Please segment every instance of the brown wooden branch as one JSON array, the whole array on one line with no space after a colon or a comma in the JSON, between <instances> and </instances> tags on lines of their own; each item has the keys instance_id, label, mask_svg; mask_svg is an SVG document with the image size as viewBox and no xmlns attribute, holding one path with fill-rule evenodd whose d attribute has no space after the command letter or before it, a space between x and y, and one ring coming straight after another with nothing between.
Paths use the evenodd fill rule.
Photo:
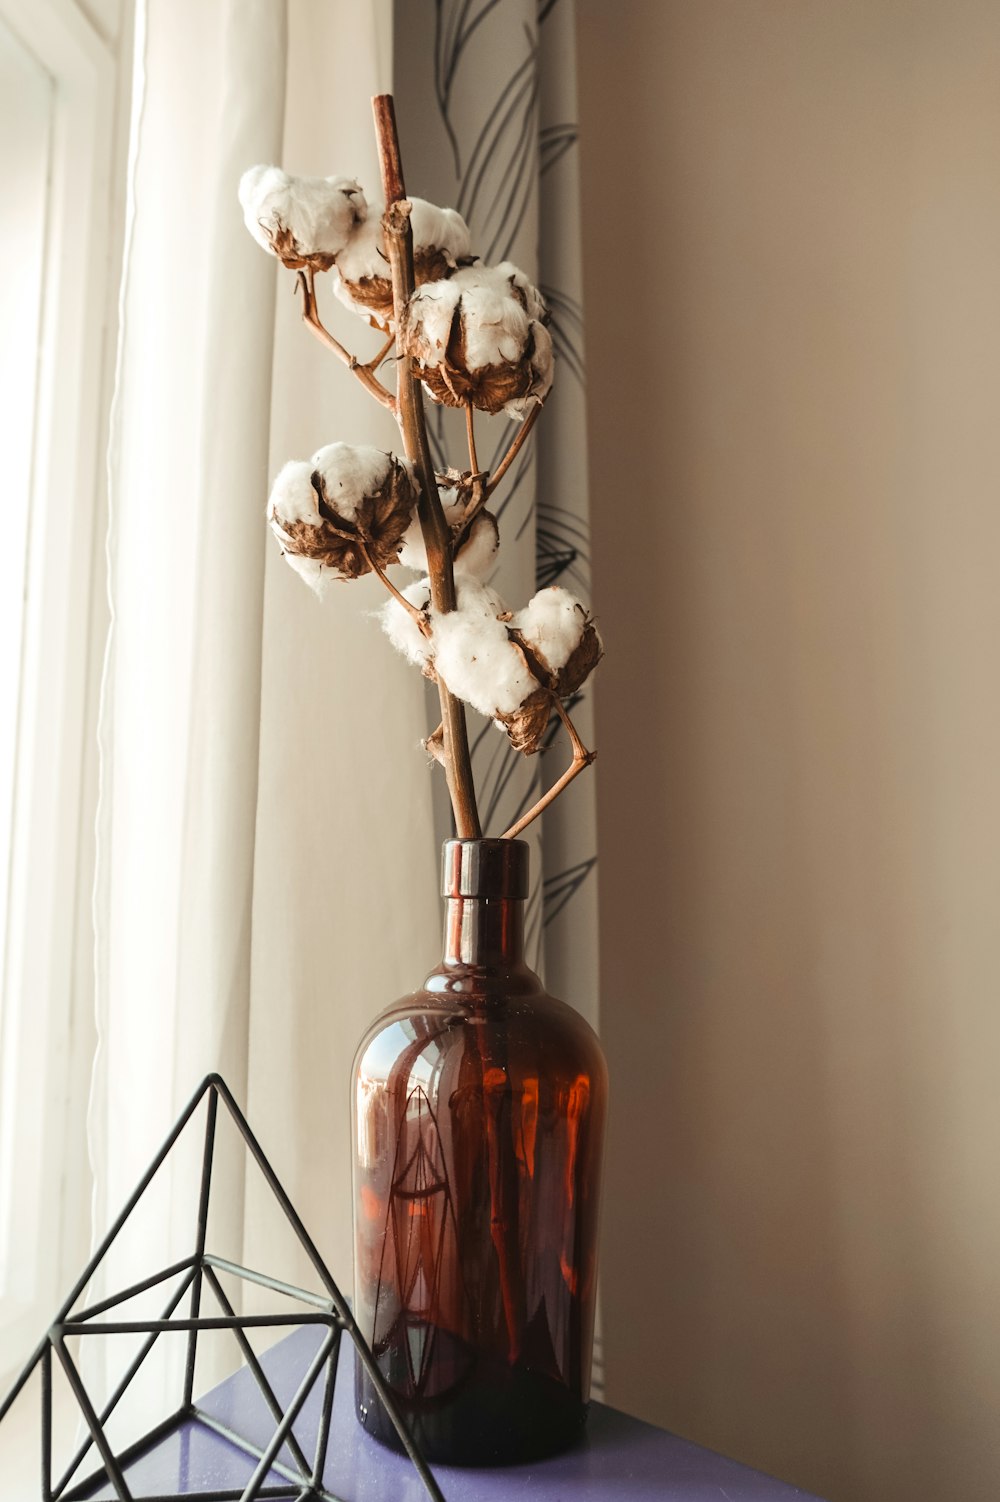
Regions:
<instances>
[{"instance_id":1,"label":"brown wooden branch","mask_svg":"<svg viewBox=\"0 0 1000 1502\"><path fill-rule=\"evenodd\" d=\"M466 401L465 408L467 438L471 475L474 479L479 473L479 467L476 449L474 425L474 409L470 401Z\"/></svg>"},{"instance_id":2,"label":"brown wooden branch","mask_svg":"<svg viewBox=\"0 0 1000 1502\"><path fill-rule=\"evenodd\" d=\"M369 538L359 529L356 538L357 543L367 563L389 592L411 617L423 635L429 636L432 630L424 613L403 595L376 561L371 550Z\"/></svg>"},{"instance_id":3,"label":"brown wooden branch","mask_svg":"<svg viewBox=\"0 0 1000 1502\"><path fill-rule=\"evenodd\" d=\"M413 465L419 482L418 517L426 551L433 606L444 614L456 608L451 535L440 501L427 433L422 393L408 358L398 362L396 413L407 457ZM392 95L377 95L372 101L386 209L382 227L392 277L394 320L397 331L415 285L410 207L406 197ZM465 838L481 838L464 707L439 679L446 772L458 836Z\"/></svg>"},{"instance_id":4,"label":"brown wooden branch","mask_svg":"<svg viewBox=\"0 0 1000 1502\"><path fill-rule=\"evenodd\" d=\"M587 750L560 699L555 695L554 706L570 736L573 752L570 765L562 775L537 801L533 806L504 833L503 838L515 838L547 808L582 771L596 760L596 752Z\"/></svg>"},{"instance_id":5,"label":"brown wooden branch","mask_svg":"<svg viewBox=\"0 0 1000 1502\"><path fill-rule=\"evenodd\" d=\"M542 403L537 403L530 410L520 424L517 432L496 470L490 477L487 489L487 497L495 491L529 435L542 409Z\"/></svg>"},{"instance_id":6,"label":"brown wooden branch","mask_svg":"<svg viewBox=\"0 0 1000 1502\"><path fill-rule=\"evenodd\" d=\"M319 316L315 289L314 272L311 267L298 271L298 286L302 294L303 303L301 316L304 323L321 343L338 357L377 401L395 415L396 411L396 400L388 389L378 379L371 365L362 364L327 330Z\"/></svg>"}]
</instances>

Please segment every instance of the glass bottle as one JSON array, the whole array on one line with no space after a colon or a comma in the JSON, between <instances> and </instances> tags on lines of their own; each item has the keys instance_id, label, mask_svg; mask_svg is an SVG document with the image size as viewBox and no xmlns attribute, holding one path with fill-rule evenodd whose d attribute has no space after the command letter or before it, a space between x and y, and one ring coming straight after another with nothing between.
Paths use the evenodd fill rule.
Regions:
<instances>
[{"instance_id":1,"label":"glass bottle","mask_svg":"<svg viewBox=\"0 0 1000 1502\"><path fill-rule=\"evenodd\" d=\"M523 957L524 901L527 895L528 847L518 840L449 840L444 845L445 953L421 989L391 1005L371 1026L358 1048L353 1077L356 1317L426 1459L462 1465L524 1462L566 1448L579 1435L587 1412L595 1304L598 1209L607 1089L606 1064L596 1033L574 1009L547 994ZM379 1440L398 1448L397 1438L359 1363L355 1369L359 1421Z\"/></svg>"}]
</instances>

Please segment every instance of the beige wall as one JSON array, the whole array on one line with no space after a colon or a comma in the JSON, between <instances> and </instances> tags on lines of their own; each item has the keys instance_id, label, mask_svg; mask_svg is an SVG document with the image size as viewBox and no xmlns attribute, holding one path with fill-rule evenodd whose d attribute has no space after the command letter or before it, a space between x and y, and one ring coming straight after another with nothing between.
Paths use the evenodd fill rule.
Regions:
<instances>
[{"instance_id":1,"label":"beige wall","mask_svg":"<svg viewBox=\"0 0 1000 1502\"><path fill-rule=\"evenodd\" d=\"M596 605L610 646L599 689L602 1015L615 1092L603 1284L610 1400L843 1502L993 1502L1000 1493L1000 674L1000 9L993 0L578 0Z\"/></svg>"}]
</instances>

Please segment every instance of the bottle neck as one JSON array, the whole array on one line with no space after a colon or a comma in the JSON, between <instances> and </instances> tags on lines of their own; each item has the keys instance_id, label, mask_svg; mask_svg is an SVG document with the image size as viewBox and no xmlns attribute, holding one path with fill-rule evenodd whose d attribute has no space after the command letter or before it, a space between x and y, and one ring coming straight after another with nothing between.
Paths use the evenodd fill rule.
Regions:
<instances>
[{"instance_id":1,"label":"bottle neck","mask_svg":"<svg viewBox=\"0 0 1000 1502\"><path fill-rule=\"evenodd\" d=\"M482 967L509 967L522 964L524 959L524 900L519 898L502 897L492 898L452 896L447 900L444 939L444 964Z\"/></svg>"}]
</instances>

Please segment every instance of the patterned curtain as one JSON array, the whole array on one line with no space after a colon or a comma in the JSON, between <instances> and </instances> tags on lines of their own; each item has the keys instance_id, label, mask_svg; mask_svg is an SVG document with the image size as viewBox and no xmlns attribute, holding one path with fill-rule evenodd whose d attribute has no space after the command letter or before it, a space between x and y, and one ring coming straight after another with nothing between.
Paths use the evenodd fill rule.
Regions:
<instances>
[{"instance_id":1,"label":"patterned curtain","mask_svg":"<svg viewBox=\"0 0 1000 1502\"><path fill-rule=\"evenodd\" d=\"M589 602L588 515L579 225L573 0L395 0L394 85L409 192L458 209L469 220L474 247L488 264L511 259L538 282L550 307L557 366L554 390L508 481L498 493L502 544L500 569L492 582L513 609L525 603L538 586L561 583ZM535 876L528 923L530 955L552 991L566 997L596 1025L596 834L594 773L582 776L528 832ZM470 731L485 833L502 833L568 765L569 747L554 720L544 752L528 759L510 751L505 737L472 713ZM466 466L463 414L431 406L431 435L439 463ZM494 468L513 435L511 420L478 417L479 462ZM593 745L588 685L570 709L586 744ZM442 779L437 779L439 825L443 837L452 832Z\"/></svg>"}]
</instances>

